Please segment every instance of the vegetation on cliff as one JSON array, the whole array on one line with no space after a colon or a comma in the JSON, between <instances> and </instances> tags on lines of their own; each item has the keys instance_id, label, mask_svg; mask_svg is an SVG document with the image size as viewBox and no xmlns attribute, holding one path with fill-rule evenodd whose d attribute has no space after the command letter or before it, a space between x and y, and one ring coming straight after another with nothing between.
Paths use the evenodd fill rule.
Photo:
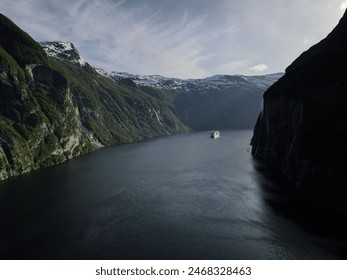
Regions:
<instances>
[{"instance_id":1,"label":"vegetation on cliff","mask_svg":"<svg viewBox=\"0 0 347 280\"><path fill-rule=\"evenodd\" d=\"M110 79L99 74L89 65L82 66L60 60L47 57L42 47L27 34L4 16L0 14L0 180L36 169L55 164L80 154L92 151L103 146L131 142L140 139L186 131L187 129L179 120L167 103L151 96L137 88L124 84L118 84Z\"/></svg>"}]
</instances>

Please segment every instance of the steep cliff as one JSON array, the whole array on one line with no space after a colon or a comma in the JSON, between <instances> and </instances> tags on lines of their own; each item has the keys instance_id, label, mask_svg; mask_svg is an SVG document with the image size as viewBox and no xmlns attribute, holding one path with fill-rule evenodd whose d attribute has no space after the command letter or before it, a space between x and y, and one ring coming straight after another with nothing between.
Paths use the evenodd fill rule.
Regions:
<instances>
[{"instance_id":1,"label":"steep cliff","mask_svg":"<svg viewBox=\"0 0 347 280\"><path fill-rule=\"evenodd\" d=\"M347 18L346 12L336 28L323 40L298 57L286 70L285 75L276 83L265 92L263 99L263 109L259 116L256 124L252 141L252 152L255 157L262 159L279 169L296 187L303 196L318 202L325 202L334 208L346 210L347 178L344 174L347 170L345 140L347 128Z\"/></svg>"},{"instance_id":2,"label":"steep cliff","mask_svg":"<svg viewBox=\"0 0 347 280\"><path fill-rule=\"evenodd\" d=\"M7 18L0 14L0 180L57 163L81 154L92 151L103 146L129 142L150 137L175 133L187 130L185 126L180 122L167 103L161 101L130 85L121 85L98 73L96 69L81 59L76 59L77 55L72 44L69 55L54 59L47 56L45 52L39 44Z\"/></svg>"},{"instance_id":3,"label":"steep cliff","mask_svg":"<svg viewBox=\"0 0 347 280\"><path fill-rule=\"evenodd\" d=\"M91 139L84 133L74 105L72 101L71 89L66 78L54 69L49 63L47 56L38 43L37 43L5 17L0 14L0 142L0 180L35 169L61 162L69 158L94 149Z\"/></svg>"}]
</instances>

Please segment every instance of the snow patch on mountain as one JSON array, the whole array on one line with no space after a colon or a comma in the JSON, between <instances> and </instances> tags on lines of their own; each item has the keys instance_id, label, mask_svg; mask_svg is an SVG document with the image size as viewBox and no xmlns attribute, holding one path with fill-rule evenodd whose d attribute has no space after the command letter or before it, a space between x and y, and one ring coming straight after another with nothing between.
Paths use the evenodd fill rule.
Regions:
<instances>
[{"instance_id":1,"label":"snow patch on mountain","mask_svg":"<svg viewBox=\"0 0 347 280\"><path fill-rule=\"evenodd\" d=\"M42 42L41 45L47 54L49 56L60 60L67 61L83 66L88 66L94 69L99 74L110 78L117 82L118 82L124 79L130 79L138 86L145 86L190 93L188 92L197 91L201 93L206 93L211 91L218 92L224 91L232 88L243 87L256 87L265 91L268 88L280 78L284 73L279 73L267 75L257 76L231 75L214 75L214 76L202 79L187 79L169 78L158 75L136 75L125 72L121 72L113 71L109 73L100 68L93 66L86 60L80 56L78 51L71 42L66 42L56 41L54 42Z\"/></svg>"},{"instance_id":2,"label":"snow patch on mountain","mask_svg":"<svg viewBox=\"0 0 347 280\"><path fill-rule=\"evenodd\" d=\"M186 79L188 80L173 78L168 78L158 75L135 75L124 72L118 72L114 71L109 74L112 79L116 81L123 79L131 79L139 86L143 86L156 87L161 89L178 90L185 92L196 90L200 91L202 93L212 90L219 91L225 90L229 88L243 86L249 86L251 85L259 88L265 90L278 80L284 73L279 73L267 75L257 76L231 75L214 75L214 76L202 79Z\"/></svg>"},{"instance_id":3,"label":"snow patch on mountain","mask_svg":"<svg viewBox=\"0 0 347 280\"><path fill-rule=\"evenodd\" d=\"M107 77L111 78L110 77L109 73L102 69L103 68L96 67L91 65L97 73L103 76Z\"/></svg>"},{"instance_id":4,"label":"snow patch on mountain","mask_svg":"<svg viewBox=\"0 0 347 280\"><path fill-rule=\"evenodd\" d=\"M259 88L266 89L273 84L278 80L285 74L282 73L277 73L273 74L258 76L242 76L244 79L258 86Z\"/></svg>"},{"instance_id":5,"label":"snow patch on mountain","mask_svg":"<svg viewBox=\"0 0 347 280\"><path fill-rule=\"evenodd\" d=\"M72 63L79 64L80 66L84 66L88 65L91 66L88 62L87 60L80 56L78 51L72 43L70 42L54 41L56 42L42 42L40 43L43 48L48 56L51 57L61 60L66 60Z\"/></svg>"},{"instance_id":6,"label":"snow patch on mountain","mask_svg":"<svg viewBox=\"0 0 347 280\"><path fill-rule=\"evenodd\" d=\"M122 79L130 79L134 81L138 86L147 86L163 88L170 89L174 89L179 86L184 85L183 84L185 80L178 79L174 78L168 78L158 75L136 75L130 74L126 72L119 72L113 71L110 73L110 77L115 80L118 81Z\"/></svg>"}]
</instances>

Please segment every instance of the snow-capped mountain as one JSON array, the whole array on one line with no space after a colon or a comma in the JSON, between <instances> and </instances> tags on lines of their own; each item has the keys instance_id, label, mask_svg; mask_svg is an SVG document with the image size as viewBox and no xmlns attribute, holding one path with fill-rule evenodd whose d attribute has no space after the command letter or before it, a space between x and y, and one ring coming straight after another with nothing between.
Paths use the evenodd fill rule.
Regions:
<instances>
[{"instance_id":1,"label":"snow-capped mountain","mask_svg":"<svg viewBox=\"0 0 347 280\"><path fill-rule=\"evenodd\" d=\"M124 87L132 92L141 96L150 96L165 103L174 113L184 125L194 130L224 129L235 128L252 128L261 109L262 97L265 90L282 77L282 73L258 76L230 75L217 75L202 79L187 79L169 78L158 75L136 75L123 72L107 72L100 68L93 66L80 56L77 50L71 42L45 42L40 45L42 45L48 56L83 67L87 66L100 76L111 79L120 87ZM137 90L131 87L137 86Z\"/></svg>"},{"instance_id":2,"label":"snow-capped mountain","mask_svg":"<svg viewBox=\"0 0 347 280\"><path fill-rule=\"evenodd\" d=\"M273 84L284 75L280 73L258 76L230 75L217 75L202 79L185 79L168 78L157 75L135 75L124 72L110 72L109 77L118 82L128 79L132 80L138 87L154 97L159 97L165 92L174 97L172 105L174 106L176 113L184 124L196 130L205 130L213 128L225 129L232 128L247 128L252 127L261 108L263 93Z\"/></svg>"},{"instance_id":3,"label":"snow-capped mountain","mask_svg":"<svg viewBox=\"0 0 347 280\"><path fill-rule=\"evenodd\" d=\"M84 66L88 65L91 66L91 64L89 64L87 60L86 60L80 56L78 51L74 45L70 42L55 41L53 42L42 42L40 43L42 47L45 51L48 56L56 58L60 60L66 60L72 63L79 64L80 66Z\"/></svg>"},{"instance_id":4,"label":"snow-capped mountain","mask_svg":"<svg viewBox=\"0 0 347 280\"><path fill-rule=\"evenodd\" d=\"M169 78L158 75L136 75L125 72L119 72L113 71L109 73L100 68L91 65L88 61L81 57L75 46L70 42L54 41L56 42L42 42L40 43L48 56L67 61L84 66L88 65L101 75L109 77L116 81L120 81L124 79L131 79L137 86L147 86L162 89L173 90L183 92L199 91L199 93L204 93L212 91L223 91L238 87L248 87L251 85L265 91L268 88L284 74L280 73L258 76L230 75L214 75L214 76L202 79L187 79Z\"/></svg>"},{"instance_id":5,"label":"snow-capped mountain","mask_svg":"<svg viewBox=\"0 0 347 280\"><path fill-rule=\"evenodd\" d=\"M126 72L119 72L113 71L109 73L110 77L115 80L118 81L122 79L130 79L134 81L138 86L147 86L168 89L181 89L184 85L186 80L184 80L173 78L169 78L158 75L138 75L130 74Z\"/></svg>"},{"instance_id":6,"label":"snow-capped mountain","mask_svg":"<svg viewBox=\"0 0 347 280\"><path fill-rule=\"evenodd\" d=\"M256 86L265 90L269 88L269 87L280 79L284 74L285 73L275 73L273 74L264 75L258 76L241 76L243 79L256 85Z\"/></svg>"},{"instance_id":7,"label":"snow-capped mountain","mask_svg":"<svg viewBox=\"0 0 347 280\"><path fill-rule=\"evenodd\" d=\"M109 74L111 78L117 81L124 79L131 79L139 86L145 86L154 87L162 89L175 90L186 92L199 90L200 93L205 93L211 90L222 91L236 87L244 86L249 87L250 83L260 89L265 90L278 80L279 78L283 76L283 73L279 73L260 76L229 75L217 75L202 79L186 79L168 78L158 75L135 75L124 72L116 72L114 71Z\"/></svg>"}]
</instances>

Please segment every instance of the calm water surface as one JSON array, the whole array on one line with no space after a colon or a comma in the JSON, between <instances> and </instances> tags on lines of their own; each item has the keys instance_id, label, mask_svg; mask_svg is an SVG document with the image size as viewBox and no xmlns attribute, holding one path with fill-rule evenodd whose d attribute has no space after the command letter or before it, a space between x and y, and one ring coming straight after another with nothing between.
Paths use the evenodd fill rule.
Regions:
<instances>
[{"instance_id":1,"label":"calm water surface","mask_svg":"<svg viewBox=\"0 0 347 280\"><path fill-rule=\"evenodd\" d=\"M249 144L252 131L221 131L221 138L213 140L209 138L208 132L191 133L103 149L56 166L15 178L0 184L0 258L5 259L331 259L344 258L345 243L322 237L306 230L293 220L288 219L268 203L269 199L281 201L276 195L277 184L258 171L259 164L252 159Z\"/></svg>"}]
</instances>

